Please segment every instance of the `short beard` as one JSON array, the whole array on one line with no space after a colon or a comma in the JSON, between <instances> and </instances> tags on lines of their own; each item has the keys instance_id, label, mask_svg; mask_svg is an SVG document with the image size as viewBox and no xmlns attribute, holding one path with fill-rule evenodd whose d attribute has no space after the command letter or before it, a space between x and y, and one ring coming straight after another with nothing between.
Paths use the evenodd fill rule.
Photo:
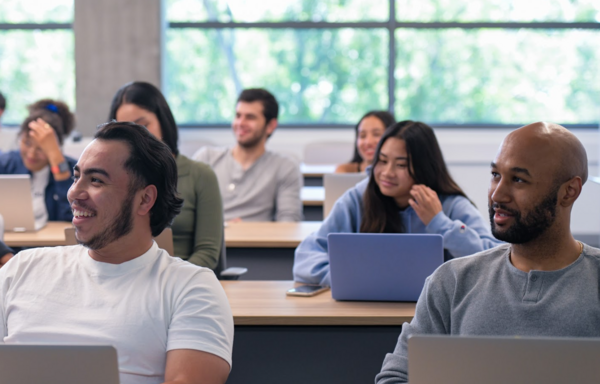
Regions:
<instances>
[{"instance_id":1,"label":"short beard","mask_svg":"<svg viewBox=\"0 0 600 384\"><path fill-rule=\"evenodd\" d=\"M135 192L134 188L131 188L122 205L121 212L115 220L104 232L92 237L89 241L85 242L77 241L90 250L98 250L104 248L109 244L130 233L133 228L133 220L132 216L133 210L133 201L135 197Z\"/></svg>"},{"instance_id":2,"label":"short beard","mask_svg":"<svg viewBox=\"0 0 600 384\"><path fill-rule=\"evenodd\" d=\"M239 142L238 143L239 146L245 149L249 149L254 148L259 144L266 135L267 126L266 123L259 135L256 136L251 138L246 142L243 143Z\"/></svg>"},{"instance_id":3,"label":"short beard","mask_svg":"<svg viewBox=\"0 0 600 384\"><path fill-rule=\"evenodd\" d=\"M503 204L494 203L489 207L489 211L492 233L497 239L513 244L524 244L536 239L544 233L554 222L556 218L556 213L558 186L541 201L526 217L522 218L519 211L508 209ZM494 222L494 217L495 213L494 208L499 208L508 212L514 217L515 223L504 231L498 231Z\"/></svg>"}]
</instances>

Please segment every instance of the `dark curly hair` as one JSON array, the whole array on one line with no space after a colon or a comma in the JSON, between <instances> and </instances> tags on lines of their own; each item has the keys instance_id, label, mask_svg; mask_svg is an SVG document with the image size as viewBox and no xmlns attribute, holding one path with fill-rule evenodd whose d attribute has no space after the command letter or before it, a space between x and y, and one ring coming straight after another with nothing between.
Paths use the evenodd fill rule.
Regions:
<instances>
[{"instance_id":1,"label":"dark curly hair","mask_svg":"<svg viewBox=\"0 0 600 384\"><path fill-rule=\"evenodd\" d=\"M167 145L153 136L145 127L131 122L112 122L99 126L94 139L123 141L130 149L130 155L124 166L133 176L131 187L135 191L153 184L157 189L157 199L150 212L150 223L152 236L157 236L163 231L165 227L170 226L173 220L179 213L183 204L183 199L179 198L177 190L177 167L174 156Z\"/></svg>"},{"instance_id":2,"label":"dark curly hair","mask_svg":"<svg viewBox=\"0 0 600 384\"><path fill-rule=\"evenodd\" d=\"M73 130L75 126L75 116L70 110L66 103L57 100L49 99L42 99L28 106L29 114L27 118L22 122L19 135L26 134L30 131L29 123L40 118L41 118L53 128L56 133L60 145L64 143L64 138L68 136Z\"/></svg>"}]
</instances>

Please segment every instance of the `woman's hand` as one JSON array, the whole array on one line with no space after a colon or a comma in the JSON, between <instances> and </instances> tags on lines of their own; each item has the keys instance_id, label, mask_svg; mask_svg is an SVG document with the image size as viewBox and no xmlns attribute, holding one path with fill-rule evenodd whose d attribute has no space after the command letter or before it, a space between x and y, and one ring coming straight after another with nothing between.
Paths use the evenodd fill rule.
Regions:
<instances>
[{"instance_id":1,"label":"woman's hand","mask_svg":"<svg viewBox=\"0 0 600 384\"><path fill-rule=\"evenodd\" d=\"M58 155L56 154L62 155L56 134L53 128L41 118L39 118L29 123L29 137L33 139L47 156L49 160Z\"/></svg>"},{"instance_id":2,"label":"woman's hand","mask_svg":"<svg viewBox=\"0 0 600 384\"><path fill-rule=\"evenodd\" d=\"M39 118L29 123L29 137L33 139L45 154L51 167L57 167L66 160L63 155L55 132L53 128L41 118ZM63 181L69 179L71 176L71 169L63 172L56 172L52 169L53 176L56 181Z\"/></svg>"},{"instance_id":3,"label":"woman's hand","mask_svg":"<svg viewBox=\"0 0 600 384\"><path fill-rule=\"evenodd\" d=\"M425 225L428 225L437 214L442 211L442 205L436 192L424 185L413 185L410 191L412 197L409 201L410 206L414 209L418 216Z\"/></svg>"}]
</instances>

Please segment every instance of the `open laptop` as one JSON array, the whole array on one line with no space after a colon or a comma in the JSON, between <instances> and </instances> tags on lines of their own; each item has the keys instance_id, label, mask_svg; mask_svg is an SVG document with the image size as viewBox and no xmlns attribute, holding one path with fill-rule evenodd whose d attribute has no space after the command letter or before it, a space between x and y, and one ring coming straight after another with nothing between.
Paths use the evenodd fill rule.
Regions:
<instances>
[{"instance_id":1,"label":"open laptop","mask_svg":"<svg viewBox=\"0 0 600 384\"><path fill-rule=\"evenodd\" d=\"M117 357L117 353L114 347L110 346L22 345L6 345L0 344L0 383L21 384L119 384L119 377Z\"/></svg>"},{"instance_id":2,"label":"open laptop","mask_svg":"<svg viewBox=\"0 0 600 384\"><path fill-rule=\"evenodd\" d=\"M581 384L600 384L600 339L582 338L547 338L451 336L415 335L408 340L408 367L410 384L428 384L433 383L456 384L529 384L533 383L556 384L574 383Z\"/></svg>"},{"instance_id":3,"label":"open laptop","mask_svg":"<svg viewBox=\"0 0 600 384\"><path fill-rule=\"evenodd\" d=\"M16 232L35 231L41 229L36 227L33 210L33 201L31 189L31 182L30 175L0 175L0 191L2 191L0 195L0 213L4 218L4 223L5 231L9 232L13 231Z\"/></svg>"},{"instance_id":4,"label":"open laptop","mask_svg":"<svg viewBox=\"0 0 600 384\"><path fill-rule=\"evenodd\" d=\"M323 205L323 218L327 217L336 201L348 190L367 177L367 173L352 173L338 174L332 173L323 175L323 182L325 193L325 199Z\"/></svg>"},{"instance_id":5,"label":"open laptop","mask_svg":"<svg viewBox=\"0 0 600 384\"><path fill-rule=\"evenodd\" d=\"M328 235L328 242L332 298L336 300L387 301L417 301L423 288L426 277L430 275L444 262L443 249L443 236L435 234L377 234L355 233L333 233Z\"/></svg>"}]
</instances>

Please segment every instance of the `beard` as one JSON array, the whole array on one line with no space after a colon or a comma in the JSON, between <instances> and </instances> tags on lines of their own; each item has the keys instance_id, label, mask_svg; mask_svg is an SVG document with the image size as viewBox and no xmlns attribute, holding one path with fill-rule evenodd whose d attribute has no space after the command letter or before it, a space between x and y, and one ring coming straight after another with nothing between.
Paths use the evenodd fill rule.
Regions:
<instances>
[{"instance_id":1,"label":"beard","mask_svg":"<svg viewBox=\"0 0 600 384\"><path fill-rule=\"evenodd\" d=\"M497 239L513 244L523 244L534 240L544 233L554 222L556 217L556 208L558 196L557 197L558 187L550 193L523 218L520 211L509 209L501 204L495 203L489 206L489 211L492 233ZM515 221L512 225L503 231L498 230L494 222L494 208L499 208L508 212L514 217Z\"/></svg>"},{"instance_id":2,"label":"beard","mask_svg":"<svg viewBox=\"0 0 600 384\"><path fill-rule=\"evenodd\" d=\"M238 141L238 145L246 149L250 149L256 147L263 139L267 134L267 126L265 123L265 125L261 131L257 132L254 136L250 137L244 141L242 142Z\"/></svg>"},{"instance_id":3,"label":"beard","mask_svg":"<svg viewBox=\"0 0 600 384\"><path fill-rule=\"evenodd\" d=\"M130 233L133 228L133 219L132 215L133 209L133 202L135 195L135 191L131 188L121 207L120 214L115 219L112 224L101 233L97 234L87 241L84 242L77 240L82 245L91 250L98 250L104 248L109 244Z\"/></svg>"}]
</instances>

